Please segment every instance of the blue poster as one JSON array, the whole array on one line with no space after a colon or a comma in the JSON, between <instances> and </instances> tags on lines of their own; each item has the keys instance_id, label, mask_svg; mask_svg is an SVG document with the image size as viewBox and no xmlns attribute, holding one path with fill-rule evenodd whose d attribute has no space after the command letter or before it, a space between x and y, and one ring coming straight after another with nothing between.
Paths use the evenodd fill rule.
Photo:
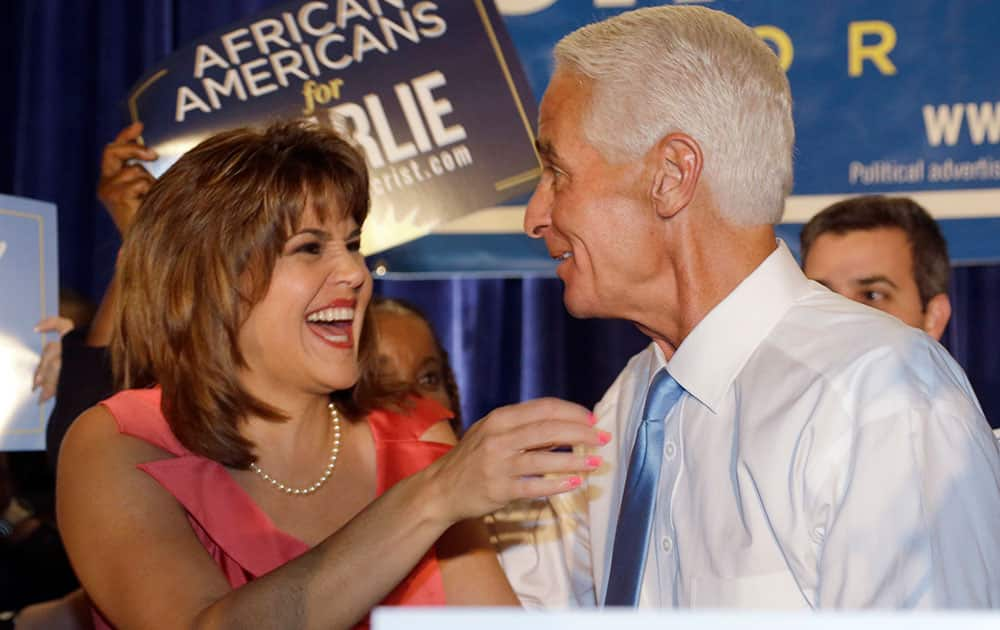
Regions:
<instances>
[{"instance_id":1,"label":"blue poster","mask_svg":"<svg viewBox=\"0 0 1000 630\"><path fill-rule=\"evenodd\" d=\"M491 0L437 2L400 0L320 2L300 0L283 4L189 44L140 79L127 97L131 117L145 122L144 141L162 157L149 168L156 177L194 144L216 131L281 117L306 117L349 133L366 155L372 177L372 210L363 234L362 251L372 253L427 233L436 224L530 191L540 173L533 137L536 107L507 34Z\"/></svg>"},{"instance_id":2,"label":"blue poster","mask_svg":"<svg viewBox=\"0 0 1000 630\"><path fill-rule=\"evenodd\" d=\"M39 406L37 392L32 392L33 375L38 365L44 345L52 335L37 334L33 329L38 320L58 313L58 257L56 207L52 204L29 199L0 195L0 343L0 429L0 451L15 450L45 450L45 426L53 404L52 399Z\"/></svg>"}]
</instances>

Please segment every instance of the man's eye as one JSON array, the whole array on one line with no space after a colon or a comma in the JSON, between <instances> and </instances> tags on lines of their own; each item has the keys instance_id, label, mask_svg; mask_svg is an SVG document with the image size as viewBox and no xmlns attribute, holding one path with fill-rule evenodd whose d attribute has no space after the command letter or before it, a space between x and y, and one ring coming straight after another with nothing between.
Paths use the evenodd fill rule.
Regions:
<instances>
[{"instance_id":1,"label":"man's eye","mask_svg":"<svg viewBox=\"0 0 1000 630\"><path fill-rule=\"evenodd\" d=\"M346 246L349 251L353 253L359 252L361 248L361 238L357 237L349 240L346 242Z\"/></svg>"},{"instance_id":2,"label":"man's eye","mask_svg":"<svg viewBox=\"0 0 1000 630\"><path fill-rule=\"evenodd\" d=\"M551 165L546 165L543 169L543 176L546 176L550 181L554 183L558 183L565 175L565 173L559 169Z\"/></svg>"},{"instance_id":3,"label":"man's eye","mask_svg":"<svg viewBox=\"0 0 1000 630\"><path fill-rule=\"evenodd\" d=\"M876 302L881 301L886 298L885 294L879 291L867 291L862 294L863 298L866 302Z\"/></svg>"}]
</instances>

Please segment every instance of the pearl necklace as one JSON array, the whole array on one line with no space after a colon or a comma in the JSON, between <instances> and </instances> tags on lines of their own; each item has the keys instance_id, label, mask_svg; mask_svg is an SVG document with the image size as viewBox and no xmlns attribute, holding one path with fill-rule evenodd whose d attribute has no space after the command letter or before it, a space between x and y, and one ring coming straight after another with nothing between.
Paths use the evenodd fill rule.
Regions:
<instances>
[{"instance_id":1,"label":"pearl necklace","mask_svg":"<svg viewBox=\"0 0 1000 630\"><path fill-rule=\"evenodd\" d=\"M254 462L250 464L249 469L279 490L291 495L308 495L317 491L330 477L336 465L341 443L340 418L339 413L334 403L330 402L328 406L333 432L333 444L328 462L320 479L311 485L303 488L295 488L288 486L274 478L264 471Z\"/></svg>"}]
</instances>

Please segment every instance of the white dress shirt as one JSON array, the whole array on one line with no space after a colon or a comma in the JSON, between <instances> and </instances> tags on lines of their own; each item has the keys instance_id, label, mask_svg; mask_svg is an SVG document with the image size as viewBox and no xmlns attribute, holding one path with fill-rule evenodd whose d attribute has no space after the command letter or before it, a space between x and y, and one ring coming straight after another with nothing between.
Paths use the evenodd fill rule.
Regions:
<instances>
[{"instance_id":1,"label":"white dress shirt","mask_svg":"<svg viewBox=\"0 0 1000 630\"><path fill-rule=\"evenodd\" d=\"M687 391L665 418L666 437L651 539L639 602L644 607L1000 607L1000 452L965 375L946 350L923 333L873 309L852 302L806 279L783 242L776 250L696 326L667 363L655 343L633 357L595 409L599 427L614 434L612 443L598 451L606 461L578 491L557 497L529 523L536 527L500 555L513 584L526 603L592 606L603 602L624 479L646 391L655 372L663 366ZM530 591L542 583L550 591L532 600Z\"/></svg>"}]
</instances>

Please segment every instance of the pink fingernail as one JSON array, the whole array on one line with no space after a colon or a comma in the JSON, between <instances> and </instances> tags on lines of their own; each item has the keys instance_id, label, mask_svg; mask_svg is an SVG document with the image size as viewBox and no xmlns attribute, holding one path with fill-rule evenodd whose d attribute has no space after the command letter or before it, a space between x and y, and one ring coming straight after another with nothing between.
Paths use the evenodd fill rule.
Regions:
<instances>
[{"instance_id":1,"label":"pink fingernail","mask_svg":"<svg viewBox=\"0 0 1000 630\"><path fill-rule=\"evenodd\" d=\"M612 436L609 432L603 431L599 431L599 440L602 445L608 444L612 440Z\"/></svg>"},{"instance_id":2,"label":"pink fingernail","mask_svg":"<svg viewBox=\"0 0 1000 630\"><path fill-rule=\"evenodd\" d=\"M588 421L591 426L595 425L597 421L597 419L594 413L589 411L588 416Z\"/></svg>"},{"instance_id":3,"label":"pink fingernail","mask_svg":"<svg viewBox=\"0 0 1000 630\"><path fill-rule=\"evenodd\" d=\"M603 460L600 456L595 455L591 455L586 457L585 463L587 467L591 469L595 469L602 464Z\"/></svg>"},{"instance_id":4,"label":"pink fingernail","mask_svg":"<svg viewBox=\"0 0 1000 630\"><path fill-rule=\"evenodd\" d=\"M579 487L582 483L582 478L578 476L574 476L569 478L566 482L567 487L572 488L570 489Z\"/></svg>"}]
</instances>

